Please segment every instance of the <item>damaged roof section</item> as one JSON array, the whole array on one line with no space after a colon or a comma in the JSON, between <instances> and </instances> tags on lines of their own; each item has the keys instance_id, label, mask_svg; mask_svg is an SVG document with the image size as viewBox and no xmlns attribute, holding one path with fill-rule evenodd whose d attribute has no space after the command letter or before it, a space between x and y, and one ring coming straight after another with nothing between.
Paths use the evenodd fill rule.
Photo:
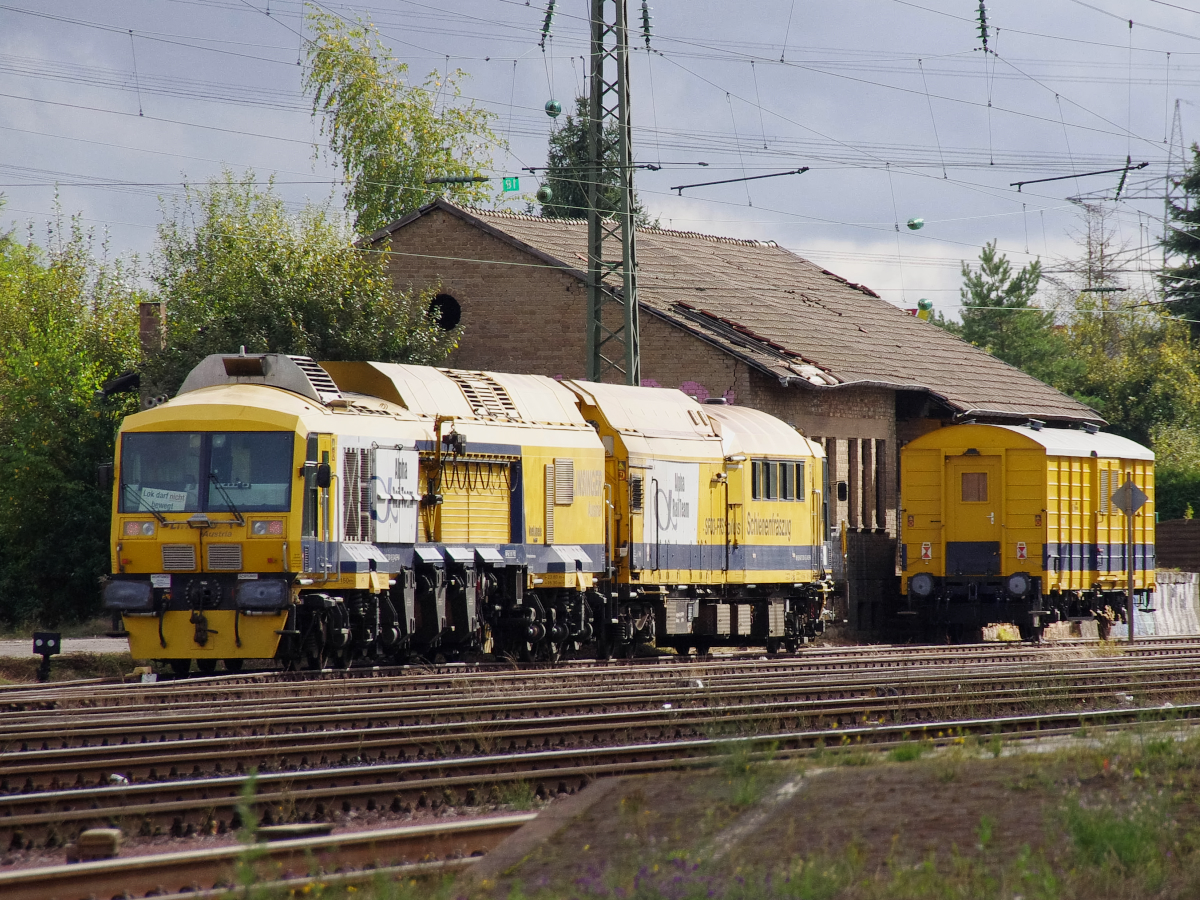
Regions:
<instances>
[{"instance_id":1,"label":"damaged roof section","mask_svg":"<svg viewBox=\"0 0 1200 900\"><path fill-rule=\"evenodd\" d=\"M788 384L818 390L852 386L875 386L926 393L957 414L1016 420L1032 417L1045 420L1104 422L1094 410L941 329L886 302L869 288L850 282L771 242L724 238L655 228L638 228L638 295L642 313L657 316ZM379 242L421 216L440 209L583 279L586 270L587 228L583 220L550 219L499 211L464 209L441 199L371 235L370 242Z\"/></svg>"}]
</instances>

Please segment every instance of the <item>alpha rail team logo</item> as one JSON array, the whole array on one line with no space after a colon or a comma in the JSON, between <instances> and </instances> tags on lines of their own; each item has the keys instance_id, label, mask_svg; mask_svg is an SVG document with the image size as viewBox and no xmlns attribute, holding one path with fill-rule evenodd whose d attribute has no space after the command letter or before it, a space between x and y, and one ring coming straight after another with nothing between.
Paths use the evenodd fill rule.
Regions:
<instances>
[{"instance_id":1,"label":"alpha rail team logo","mask_svg":"<svg viewBox=\"0 0 1200 900\"><path fill-rule=\"evenodd\" d=\"M646 541L664 544L695 544L698 539L698 527L697 522L699 465L695 464L656 461L648 475L653 502L648 504L647 515Z\"/></svg>"}]
</instances>

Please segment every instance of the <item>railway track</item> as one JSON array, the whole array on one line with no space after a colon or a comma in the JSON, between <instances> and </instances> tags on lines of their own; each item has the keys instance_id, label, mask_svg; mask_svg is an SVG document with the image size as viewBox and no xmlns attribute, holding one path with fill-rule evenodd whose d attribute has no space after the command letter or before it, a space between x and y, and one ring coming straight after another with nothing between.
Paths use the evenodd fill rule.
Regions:
<instances>
[{"instance_id":1,"label":"railway track","mask_svg":"<svg viewBox=\"0 0 1200 900\"><path fill-rule=\"evenodd\" d=\"M702 738L596 748L572 748L516 754L494 754L430 761L267 774L256 777L253 807L266 825L282 821L335 820L351 812L386 810L397 813L487 803L489 792L513 783L535 786L539 796L574 792L599 776L711 765L736 742L783 757L836 747L875 748L906 740L931 739L935 744L977 735L1008 738L1076 733L1082 728L1126 728L1141 725L1163 711L1119 708L1016 716L951 719L912 724L872 724L830 729L801 729L742 737ZM128 834L149 836L166 831L160 823L170 822L169 833L176 836L223 832L242 825L238 815L249 777L185 779L166 785L119 786L82 791L46 792L7 798L0 819L0 836L11 850L30 846L34 834L46 835L44 846L57 846L71 833L95 826L121 827ZM1200 704L1172 706L1170 720L1187 724L1200 718Z\"/></svg>"},{"instance_id":2,"label":"railway track","mask_svg":"<svg viewBox=\"0 0 1200 900\"><path fill-rule=\"evenodd\" d=\"M364 831L259 844L248 848L241 845L133 856L100 861L0 872L0 896L8 900L85 900L102 897L185 895L194 898L209 892L222 896L236 885L277 881L290 882L294 889L319 878L322 882L337 881L343 884L408 874L435 874L451 870L486 853L533 818L535 814L515 814L448 823ZM333 878L322 873L340 870Z\"/></svg>"},{"instance_id":3,"label":"railway track","mask_svg":"<svg viewBox=\"0 0 1200 900\"><path fill-rule=\"evenodd\" d=\"M441 696L456 683L486 693L529 691L541 684L563 692L571 686L584 690L607 684L669 682L684 673L699 677L738 673L751 676L763 671L797 676L829 674L840 671L897 671L948 666L973 666L982 670L1028 663L1044 669L1053 659L1097 659L1094 649L1076 647L1047 650L1035 648L947 652L943 651L862 653L734 661L697 660L617 666L519 670L466 666L433 673L419 669L397 673L380 670L358 670L293 681L262 675L248 681L244 676L222 676L145 685L82 684L65 687L43 685L0 688L0 710L10 714L47 710L56 711L138 707L140 715L157 704L177 712L227 702L246 703L255 699L281 706L288 701L318 702L323 698L349 699L370 695L390 696L427 694ZM1188 646L1173 644L1160 647L1139 646L1135 652L1121 652L1118 659L1200 659L1200 643Z\"/></svg>"},{"instance_id":4,"label":"railway track","mask_svg":"<svg viewBox=\"0 0 1200 900\"><path fill-rule=\"evenodd\" d=\"M1146 699L1200 695L1200 674L1189 664L1167 666L1094 666L1036 677L1025 670L984 675L940 672L890 683L885 690L868 678L801 685L790 679L774 684L742 679L690 679L672 686L670 692L631 690L593 697L588 703L549 694L514 702L445 699L383 708L373 702L370 712L319 709L255 719L241 718L237 727L229 727L226 717L187 720L185 738L164 739L186 727L177 722L139 722L131 742L128 723L116 724L106 717L85 724L76 721L68 734L41 721L8 723L16 751L0 753L0 791L21 792L105 783L116 773L127 782L156 781L241 770L273 771L377 761L438 758L499 748L510 750L652 739L669 733L696 735L719 726L750 732L769 729L786 720L825 728L859 716L913 723L964 710L1010 713L1035 705L1056 707L1110 700L1117 690Z\"/></svg>"},{"instance_id":5,"label":"railway track","mask_svg":"<svg viewBox=\"0 0 1200 900\"><path fill-rule=\"evenodd\" d=\"M806 649L795 655L767 657L760 653L705 658L665 656L627 661L570 661L554 664L509 665L501 663L452 664L436 666L383 667L304 673L267 672L188 678L157 683L125 685L115 692L113 684L92 680L55 684L0 685L0 708L15 712L23 709L116 706L154 702L173 704L191 699L210 703L214 697L234 697L295 695L301 684L311 691L332 690L372 691L380 689L379 684L403 684L405 690L417 691L458 679L484 678L513 683L621 680L632 670L645 674L653 670L669 680L680 667L697 670L762 667L795 672L905 668L958 663L983 666L1011 662L1043 663L1047 658L1074 654L1095 655L1100 646L1094 642L1060 643L1049 645L868 646ZM1125 658L1200 657L1200 640L1193 638L1160 638L1108 650Z\"/></svg>"},{"instance_id":6,"label":"railway track","mask_svg":"<svg viewBox=\"0 0 1200 900\"><path fill-rule=\"evenodd\" d=\"M605 775L709 765L738 739L757 752L798 755L833 747L876 748L920 737L941 741L994 734L1004 738L1077 732L1081 727L1128 728L1165 715L1186 723L1200 716L1200 641L1165 641L1097 654L1093 647L841 648L786 657L635 662L520 668L449 666L434 669L360 670L286 680L242 675L128 686L92 683L0 689L5 725L0 739L0 852L59 847L87 827L116 826L131 836L224 834L243 825L238 810L253 769L255 818L264 823L322 821L341 825L367 814L376 818L487 806L519 793L568 794Z\"/></svg>"}]
</instances>

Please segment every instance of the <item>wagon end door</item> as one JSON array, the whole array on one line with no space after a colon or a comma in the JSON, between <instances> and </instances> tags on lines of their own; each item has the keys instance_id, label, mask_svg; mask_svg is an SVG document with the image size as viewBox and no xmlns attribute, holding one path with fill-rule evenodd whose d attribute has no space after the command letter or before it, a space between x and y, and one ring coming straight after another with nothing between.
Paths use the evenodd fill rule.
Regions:
<instances>
[{"instance_id":1,"label":"wagon end door","mask_svg":"<svg viewBox=\"0 0 1200 900\"><path fill-rule=\"evenodd\" d=\"M947 504L949 516L947 535L953 538L946 543L946 575L1000 575L1001 555L1001 473L1000 456L964 456L947 459Z\"/></svg>"}]
</instances>

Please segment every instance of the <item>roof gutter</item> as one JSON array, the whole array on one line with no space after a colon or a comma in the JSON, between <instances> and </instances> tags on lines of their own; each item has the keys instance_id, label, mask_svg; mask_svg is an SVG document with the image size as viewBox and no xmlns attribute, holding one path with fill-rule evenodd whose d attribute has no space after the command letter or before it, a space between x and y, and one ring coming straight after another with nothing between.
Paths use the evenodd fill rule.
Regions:
<instances>
[{"instance_id":1,"label":"roof gutter","mask_svg":"<svg viewBox=\"0 0 1200 900\"><path fill-rule=\"evenodd\" d=\"M984 408L973 408L955 414L955 422L977 416L1005 419L1020 423L1028 422L1032 415L1027 413L1015 413L1011 411L992 410ZM1066 414L1050 414L1043 412L1037 412L1036 417L1049 421L1080 423L1094 423L1102 426L1110 423L1097 414L1093 416L1074 416Z\"/></svg>"}]
</instances>

